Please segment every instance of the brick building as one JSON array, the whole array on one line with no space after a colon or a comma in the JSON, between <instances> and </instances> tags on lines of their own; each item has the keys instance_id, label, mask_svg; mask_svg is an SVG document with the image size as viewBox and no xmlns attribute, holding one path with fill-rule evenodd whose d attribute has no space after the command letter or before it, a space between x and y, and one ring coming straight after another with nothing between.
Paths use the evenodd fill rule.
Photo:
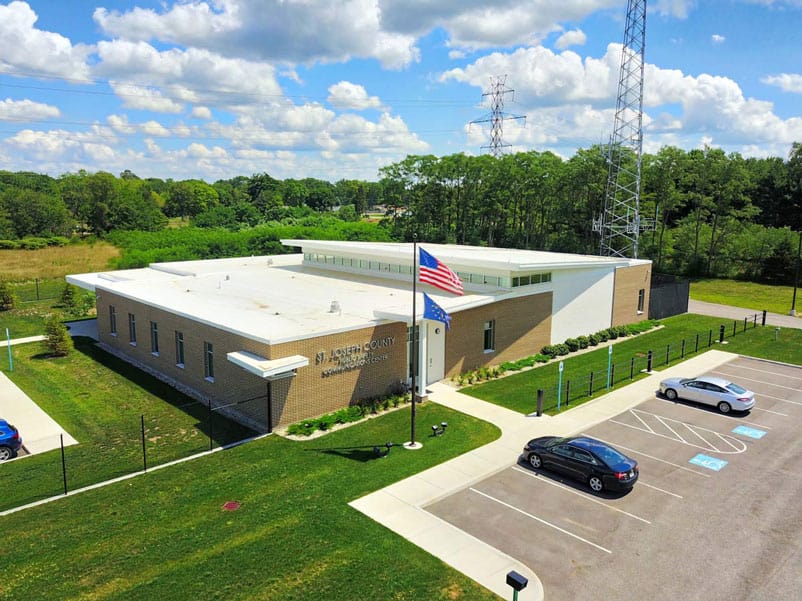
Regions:
<instances>
[{"instance_id":1,"label":"brick building","mask_svg":"<svg viewBox=\"0 0 802 601\"><path fill-rule=\"evenodd\" d=\"M67 276L68 282L96 292L100 343L103 348L216 408L225 406L234 417L262 431L344 407L360 399L384 395L408 383L411 365L412 283L413 255L412 244L294 240L283 240L284 245L301 249L299 254L153 264L149 268ZM476 368L536 354L545 345L645 318L651 270L650 261L508 249L420 244L462 277L465 296L455 296L418 282L418 298L424 291L453 317L448 333L441 322L422 319L423 302L416 299L420 343L417 382L426 384Z\"/></svg>"}]
</instances>

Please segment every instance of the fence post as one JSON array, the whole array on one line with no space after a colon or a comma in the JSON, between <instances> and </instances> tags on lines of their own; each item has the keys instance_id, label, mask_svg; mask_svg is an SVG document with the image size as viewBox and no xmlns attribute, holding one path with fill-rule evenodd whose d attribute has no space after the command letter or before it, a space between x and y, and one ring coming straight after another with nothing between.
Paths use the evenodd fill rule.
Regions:
<instances>
[{"instance_id":1,"label":"fence post","mask_svg":"<svg viewBox=\"0 0 802 601\"><path fill-rule=\"evenodd\" d=\"M724 339L724 335L725 327L722 323L720 326L719 333L719 343L723 343Z\"/></svg>"},{"instance_id":2,"label":"fence post","mask_svg":"<svg viewBox=\"0 0 802 601\"><path fill-rule=\"evenodd\" d=\"M653 353L650 349L647 354L647 370L646 368L647 373L651 373L652 371L652 367Z\"/></svg>"},{"instance_id":3,"label":"fence post","mask_svg":"<svg viewBox=\"0 0 802 601\"><path fill-rule=\"evenodd\" d=\"M37 278L35 279L36 295L37 301L40 300L39 279Z\"/></svg>"},{"instance_id":4,"label":"fence post","mask_svg":"<svg viewBox=\"0 0 802 601\"><path fill-rule=\"evenodd\" d=\"M670 344L667 344L666 349L666 355L665 364L668 365L670 357Z\"/></svg>"},{"instance_id":5,"label":"fence post","mask_svg":"<svg viewBox=\"0 0 802 601\"><path fill-rule=\"evenodd\" d=\"M738 324L737 320L733 320L733 336L737 335L736 334L737 322Z\"/></svg>"},{"instance_id":6,"label":"fence post","mask_svg":"<svg viewBox=\"0 0 802 601\"><path fill-rule=\"evenodd\" d=\"M62 465L63 485L64 495L68 494L67 482L66 465L65 452L63 440L63 433L60 433L60 439L61 457Z\"/></svg>"},{"instance_id":7,"label":"fence post","mask_svg":"<svg viewBox=\"0 0 802 601\"><path fill-rule=\"evenodd\" d=\"M593 371L590 372L589 383L589 389L588 396L592 396L593 392Z\"/></svg>"},{"instance_id":8,"label":"fence post","mask_svg":"<svg viewBox=\"0 0 802 601\"><path fill-rule=\"evenodd\" d=\"M699 333L696 334L695 343L695 348L694 353L698 353L699 345Z\"/></svg>"},{"instance_id":9,"label":"fence post","mask_svg":"<svg viewBox=\"0 0 802 601\"><path fill-rule=\"evenodd\" d=\"M145 437L145 429L144 416L145 415L141 414L141 440L143 459L143 472L147 472L146 442Z\"/></svg>"},{"instance_id":10,"label":"fence post","mask_svg":"<svg viewBox=\"0 0 802 601\"><path fill-rule=\"evenodd\" d=\"M610 373L610 384L609 382L607 388L609 391L610 385L614 386L615 380L615 364L611 364Z\"/></svg>"},{"instance_id":11,"label":"fence post","mask_svg":"<svg viewBox=\"0 0 802 601\"><path fill-rule=\"evenodd\" d=\"M757 314L754 314L753 317L753 329L756 328L757 318Z\"/></svg>"},{"instance_id":12,"label":"fence post","mask_svg":"<svg viewBox=\"0 0 802 601\"><path fill-rule=\"evenodd\" d=\"M566 381L566 406L569 404L570 400L570 379Z\"/></svg>"},{"instance_id":13,"label":"fence post","mask_svg":"<svg viewBox=\"0 0 802 601\"><path fill-rule=\"evenodd\" d=\"M213 417L211 396L208 401L208 418L209 422L208 426L209 436L209 451L213 451Z\"/></svg>"},{"instance_id":14,"label":"fence post","mask_svg":"<svg viewBox=\"0 0 802 601\"><path fill-rule=\"evenodd\" d=\"M562 385L563 374L564 368L564 361L561 360L558 367L559 379L558 378L557 401L557 409L559 413L561 407Z\"/></svg>"},{"instance_id":15,"label":"fence post","mask_svg":"<svg viewBox=\"0 0 802 601\"><path fill-rule=\"evenodd\" d=\"M685 354L686 342L686 341L683 337L681 345L681 358L684 359Z\"/></svg>"},{"instance_id":16,"label":"fence post","mask_svg":"<svg viewBox=\"0 0 802 601\"><path fill-rule=\"evenodd\" d=\"M761 325L764 326L766 325L767 310L763 310L762 313L762 321Z\"/></svg>"},{"instance_id":17,"label":"fence post","mask_svg":"<svg viewBox=\"0 0 802 601\"><path fill-rule=\"evenodd\" d=\"M708 345L708 349L712 344L712 329L710 329L709 332Z\"/></svg>"},{"instance_id":18,"label":"fence post","mask_svg":"<svg viewBox=\"0 0 802 601\"><path fill-rule=\"evenodd\" d=\"M543 393L543 389L538 389L537 392L537 410L536 412L538 417L542 416Z\"/></svg>"},{"instance_id":19,"label":"fence post","mask_svg":"<svg viewBox=\"0 0 802 601\"><path fill-rule=\"evenodd\" d=\"M745 332L747 328L747 317L744 317L743 332Z\"/></svg>"},{"instance_id":20,"label":"fence post","mask_svg":"<svg viewBox=\"0 0 802 601\"><path fill-rule=\"evenodd\" d=\"M635 357L633 356L630 361L630 380L634 380L634 371Z\"/></svg>"}]
</instances>

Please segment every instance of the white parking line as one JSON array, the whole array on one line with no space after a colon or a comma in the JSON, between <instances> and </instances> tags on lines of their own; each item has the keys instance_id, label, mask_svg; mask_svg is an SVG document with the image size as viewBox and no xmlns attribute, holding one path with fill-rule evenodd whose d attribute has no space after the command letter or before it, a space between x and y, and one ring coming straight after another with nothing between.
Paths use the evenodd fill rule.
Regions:
<instances>
[{"instance_id":1,"label":"white parking line","mask_svg":"<svg viewBox=\"0 0 802 601\"><path fill-rule=\"evenodd\" d=\"M802 380L802 377L794 376L779 372L773 372L762 369L759 369L738 364L740 365L734 366L739 370L749 370L761 372L762 374L773 375L795 379ZM730 364L726 366L731 366Z\"/></svg>"},{"instance_id":2,"label":"white parking line","mask_svg":"<svg viewBox=\"0 0 802 601\"><path fill-rule=\"evenodd\" d=\"M639 479L637 484L640 486L645 486L654 490L661 492L679 499L683 499L684 497L680 495L660 488L649 484Z\"/></svg>"},{"instance_id":3,"label":"white parking line","mask_svg":"<svg viewBox=\"0 0 802 601\"><path fill-rule=\"evenodd\" d=\"M800 388L780 385L768 381L752 379L743 377L739 375L735 377L740 381L745 381L754 382L793 391L798 391ZM712 373L732 377L732 375L725 372L717 371L710 372Z\"/></svg>"},{"instance_id":4,"label":"white parking line","mask_svg":"<svg viewBox=\"0 0 802 601\"><path fill-rule=\"evenodd\" d=\"M802 402L781 398L766 394L760 393L756 395L760 398L768 398L776 400L793 404L802 406Z\"/></svg>"},{"instance_id":5,"label":"white parking line","mask_svg":"<svg viewBox=\"0 0 802 601\"><path fill-rule=\"evenodd\" d=\"M650 459L673 466L674 467L709 479L710 474L705 473L694 470L682 465L676 464L671 462L625 446L620 444L611 442L594 435L596 439L606 443L619 449L623 449Z\"/></svg>"},{"instance_id":6,"label":"white parking line","mask_svg":"<svg viewBox=\"0 0 802 601\"><path fill-rule=\"evenodd\" d=\"M765 425L752 422L746 421L741 417L737 417L723 414L719 414L716 416L731 420L736 420L740 423L748 424L766 430L771 430L772 427ZM692 402L680 402L679 406L685 407L691 410L700 411L706 414L711 414L711 411L705 407L701 407L694 404L689 404ZM769 396L760 394L759 396Z\"/></svg>"},{"instance_id":7,"label":"white parking line","mask_svg":"<svg viewBox=\"0 0 802 601\"><path fill-rule=\"evenodd\" d=\"M753 410L762 411L768 413L785 417L788 417L789 415L785 413L770 410L761 408L757 406L756 406L751 409Z\"/></svg>"},{"instance_id":8,"label":"white parking line","mask_svg":"<svg viewBox=\"0 0 802 601\"><path fill-rule=\"evenodd\" d=\"M587 500L605 507L612 510L623 514L647 524L651 524L651 522L645 519L616 507L607 504L595 498L589 496L559 483L546 478L540 477L537 473L526 470L514 465L512 469L533 478L577 495Z\"/></svg>"},{"instance_id":9,"label":"white parking line","mask_svg":"<svg viewBox=\"0 0 802 601\"><path fill-rule=\"evenodd\" d=\"M569 536L587 544L609 554L613 553L612 551L588 540L534 515L513 506L501 500L475 489L471 487L469 490L486 498L521 514L542 524L561 532Z\"/></svg>"}]
</instances>

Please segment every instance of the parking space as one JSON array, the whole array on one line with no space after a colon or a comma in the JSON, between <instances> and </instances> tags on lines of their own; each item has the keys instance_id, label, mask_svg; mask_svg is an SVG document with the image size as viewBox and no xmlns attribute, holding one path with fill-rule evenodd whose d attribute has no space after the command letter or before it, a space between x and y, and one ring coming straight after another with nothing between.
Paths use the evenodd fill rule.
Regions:
<instances>
[{"instance_id":1,"label":"parking space","mask_svg":"<svg viewBox=\"0 0 802 601\"><path fill-rule=\"evenodd\" d=\"M640 462L640 479L632 491L626 494L594 494L583 484L519 463L425 509L523 562L538 574L548 599L785 599L802 600L802 480L799 476L802 463L802 368L739 357L709 374L734 380L757 392L757 406L747 414L721 415L714 409L653 396L635 407L583 432L609 443Z\"/></svg>"}]
</instances>

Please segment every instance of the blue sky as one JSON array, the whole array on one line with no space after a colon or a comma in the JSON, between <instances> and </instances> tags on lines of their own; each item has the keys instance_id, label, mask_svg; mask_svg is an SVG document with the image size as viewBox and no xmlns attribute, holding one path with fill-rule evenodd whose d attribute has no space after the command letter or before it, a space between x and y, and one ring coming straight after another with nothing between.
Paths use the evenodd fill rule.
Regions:
<instances>
[{"instance_id":1,"label":"blue sky","mask_svg":"<svg viewBox=\"0 0 802 601\"><path fill-rule=\"evenodd\" d=\"M378 179L378 169L412 154L480 154L490 138L486 127L468 124L487 115L491 107L482 96L494 76L506 76L505 113L526 116L526 121L505 121L503 138L510 151L552 151L569 158L577 149L608 141L612 127L626 0L133 0L0 1L0 169L60 174L79 170L119 172L129 168L141 177L217 179L266 172L277 178ZM802 16L802 0L648 0L644 108L644 151L655 152L664 144L690 149L708 145L748 156L786 156L794 140L802 142L802 53L797 42Z\"/></svg>"}]
</instances>

